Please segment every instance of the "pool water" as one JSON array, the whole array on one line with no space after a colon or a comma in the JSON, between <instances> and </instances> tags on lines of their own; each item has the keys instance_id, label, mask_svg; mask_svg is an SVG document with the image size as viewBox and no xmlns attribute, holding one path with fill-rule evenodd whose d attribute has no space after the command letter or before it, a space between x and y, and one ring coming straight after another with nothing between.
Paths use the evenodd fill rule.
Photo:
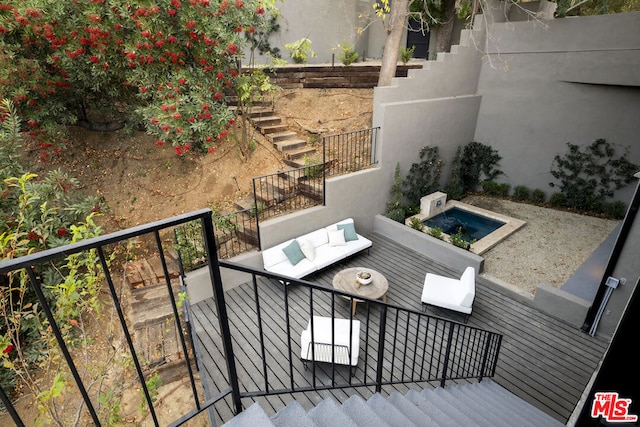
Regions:
<instances>
[{"instance_id":1,"label":"pool water","mask_svg":"<svg viewBox=\"0 0 640 427\"><path fill-rule=\"evenodd\" d=\"M464 237L466 241L479 240L506 224L507 223L497 220L469 211L457 207L453 207L441 213L422 222L427 226L431 228L440 227L444 233L451 235L457 233L461 226Z\"/></svg>"}]
</instances>

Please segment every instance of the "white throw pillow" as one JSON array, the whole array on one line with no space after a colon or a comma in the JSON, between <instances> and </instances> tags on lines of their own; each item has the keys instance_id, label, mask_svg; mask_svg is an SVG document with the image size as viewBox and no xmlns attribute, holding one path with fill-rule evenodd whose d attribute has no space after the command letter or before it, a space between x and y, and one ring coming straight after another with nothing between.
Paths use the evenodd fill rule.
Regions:
<instances>
[{"instance_id":1,"label":"white throw pillow","mask_svg":"<svg viewBox=\"0 0 640 427\"><path fill-rule=\"evenodd\" d=\"M330 231L328 232L329 240L329 246L342 246L346 245L345 237L344 236L344 231L345 230L341 229L340 230Z\"/></svg>"},{"instance_id":2,"label":"white throw pillow","mask_svg":"<svg viewBox=\"0 0 640 427\"><path fill-rule=\"evenodd\" d=\"M300 249L308 260L312 261L315 257L315 249L311 242L309 240L303 239L299 241Z\"/></svg>"}]
</instances>

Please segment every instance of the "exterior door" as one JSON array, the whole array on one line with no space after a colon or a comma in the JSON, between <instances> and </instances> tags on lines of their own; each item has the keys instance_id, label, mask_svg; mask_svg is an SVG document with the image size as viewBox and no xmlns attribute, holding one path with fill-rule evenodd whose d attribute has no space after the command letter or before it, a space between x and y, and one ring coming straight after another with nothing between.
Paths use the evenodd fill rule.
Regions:
<instances>
[{"instance_id":1,"label":"exterior door","mask_svg":"<svg viewBox=\"0 0 640 427\"><path fill-rule=\"evenodd\" d=\"M410 48L415 45L415 50L413 56L415 58L428 58L429 42L429 33L426 28L421 29L421 22L418 20L410 18L408 22L408 30L406 47Z\"/></svg>"}]
</instances>

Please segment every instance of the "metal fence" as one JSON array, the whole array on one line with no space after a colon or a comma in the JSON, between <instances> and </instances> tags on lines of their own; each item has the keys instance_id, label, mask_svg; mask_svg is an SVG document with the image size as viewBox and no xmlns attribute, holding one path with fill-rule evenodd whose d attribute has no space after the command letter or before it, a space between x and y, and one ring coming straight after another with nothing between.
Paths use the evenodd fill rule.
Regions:
<instances>
[{"instance_id":1,"label":"metal fence","mask_svg":"<svg viewBox=\"0 0 640 427\"><path fill-rule=\"evenodd\" d=\"M323 162L326 166L326 177L329 177L358 171L369 167L377 163L377 140L378 132L380 127L337 134L323 137Z\"/></svg>"}]
</instances>

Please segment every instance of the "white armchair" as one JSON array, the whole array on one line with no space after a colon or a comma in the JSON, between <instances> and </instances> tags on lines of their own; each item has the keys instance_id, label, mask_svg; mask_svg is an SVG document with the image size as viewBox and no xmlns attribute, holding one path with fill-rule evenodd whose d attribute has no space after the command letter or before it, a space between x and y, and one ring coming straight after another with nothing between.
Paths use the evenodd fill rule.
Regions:
<instances>
[{"instance_id":1,"label":"white armchair","mask_svg":"<svg viewBox=\"0 0 640 427\"><path fill-rule=\"evenodd\" d=\"M423 311L425 311L427 305L431 305L463 313L465 314L465 324L472 312L472 307L475 296L475 269L470 266L465 269L460 279L454 279L430 273L426 274L421 300L423 304Z\"/></svg>"}]
</instances>

